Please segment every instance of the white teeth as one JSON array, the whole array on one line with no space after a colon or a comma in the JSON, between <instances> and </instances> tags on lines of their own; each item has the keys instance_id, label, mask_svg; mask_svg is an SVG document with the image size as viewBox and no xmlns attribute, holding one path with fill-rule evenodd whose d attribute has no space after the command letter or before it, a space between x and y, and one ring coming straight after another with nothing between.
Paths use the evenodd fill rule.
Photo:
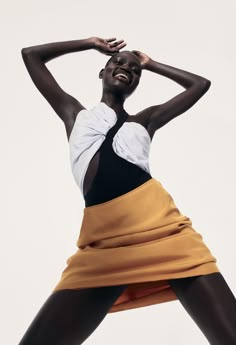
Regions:
<instances>
[{"instance_id":1,"label":"white teeth","mask_svg":"<svg viewBox=\"0 0 236 345\"><path fill-rule=\"evenodd\" d=\"M124 77L129 81L128 77L125 75L121 73L119 73L115 76L117 77L120 76Z\"/></svg>"}]
</instances>

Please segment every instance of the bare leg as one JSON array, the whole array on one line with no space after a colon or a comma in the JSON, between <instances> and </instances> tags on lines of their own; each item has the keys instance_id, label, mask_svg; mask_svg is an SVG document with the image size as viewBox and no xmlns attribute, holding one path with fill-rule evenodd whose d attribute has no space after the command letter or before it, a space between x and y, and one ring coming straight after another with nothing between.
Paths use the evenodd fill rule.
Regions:
<instances>
[{"instance_id":1,"label":"bare leg","mask_svg":"<svg viewBox=\"0 0 236 345\"><path fill-rule=\"evenodd\" d=\"M192 277L188 278L174 279L168 281L185 309L201 330L208 340L211 345L236 345L236 300L233 294L221 273L217 272L211 274Z\"/></svg>"},{"instance_id":2,"label":"bare leg","mask_svg":"<svg viewBox=\"0 0 236 345\"><path fill-rule=\"evenodd\" d=\"M110 308L127 286L125 285L120 285L118 286L103 287L77 290L60 290L51 294L41 308L32 322L24 336L18 345L78 345L83 343L94 331L105 317Z\"/></svg>"}]
</instances>

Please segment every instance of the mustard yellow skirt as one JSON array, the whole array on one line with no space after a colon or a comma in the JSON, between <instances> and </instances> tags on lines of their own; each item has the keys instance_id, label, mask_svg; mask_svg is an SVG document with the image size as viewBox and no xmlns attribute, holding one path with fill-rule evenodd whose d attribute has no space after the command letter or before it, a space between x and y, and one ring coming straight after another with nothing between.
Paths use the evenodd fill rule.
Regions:
<instances>
[{"instance_id":1,"label":"mustard yellow skirt","mask_svg":"<svg viewBox=\"0 0 236 345\"><path fill-rule=\"evenodd\" d=\"M116 312L175 300L178 298L166 280L208 274L220 271L216 264L216 259L204 242L201 234L195 231L189 218L181 214L173 199L160 182L153 178L140 186L120 196L106 202L84 208L84 213L77 244L77 251L66 260L67 265L62 273L61 278L53 291L65 289L77 289L128 284L126 288L110 309L109 313Z\"/></svg>"}]
</instances>

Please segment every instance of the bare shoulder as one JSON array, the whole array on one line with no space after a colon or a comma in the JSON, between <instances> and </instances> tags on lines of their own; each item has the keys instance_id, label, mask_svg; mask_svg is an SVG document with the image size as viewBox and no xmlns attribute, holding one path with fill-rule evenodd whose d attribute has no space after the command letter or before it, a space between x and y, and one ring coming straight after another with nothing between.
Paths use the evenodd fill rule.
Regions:
<instances>
[{"instance_id":1,"label":"bare shoulder","mask_svg":"<svg viewBox=\"0 0 236 345\"><path fill-rule=\"evenodd\" d=\"M151 106L144 109L132 116L132 120L130 121L134 121L140 123L141 125L145 127L145 128L149 134L151 139L153 138L155 132L155 128L152 126L151 117L153 113L153 112L157 110L158 105L154 105L156 106Z\"/></svg>"}]
</instances>

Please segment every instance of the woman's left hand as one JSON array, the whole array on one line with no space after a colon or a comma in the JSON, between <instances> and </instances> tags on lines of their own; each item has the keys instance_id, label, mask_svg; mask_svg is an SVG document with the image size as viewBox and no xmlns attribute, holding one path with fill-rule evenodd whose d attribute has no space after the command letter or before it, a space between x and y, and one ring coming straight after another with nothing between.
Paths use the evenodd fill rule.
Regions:
<instances>
[{"instance_id":1,"label":"woman's left hand","mask_svg":"<svg viewBox=\"0 0 236 345\"><path fill-rule=\"evenodd\" d=\"M136 50L132 50L131 52L135 54L139 59L141 63L142 67L142 69L145 69L152 60L149 56L145 54L140 51Z\"/></svg>"},{"instance_id":2,"label":"woman's left hand","mask_svg":"<svg viewBox=\"0 0 236 345\"><path fill-rule=\"evenodd\" d=\"M92 37L91 40L95 49L103 54L112 56L120 52L118 51L126 46L126 44L123 39L117 41L115 37L106 39L98 37Z\"/></svg>"}]
</instances>

